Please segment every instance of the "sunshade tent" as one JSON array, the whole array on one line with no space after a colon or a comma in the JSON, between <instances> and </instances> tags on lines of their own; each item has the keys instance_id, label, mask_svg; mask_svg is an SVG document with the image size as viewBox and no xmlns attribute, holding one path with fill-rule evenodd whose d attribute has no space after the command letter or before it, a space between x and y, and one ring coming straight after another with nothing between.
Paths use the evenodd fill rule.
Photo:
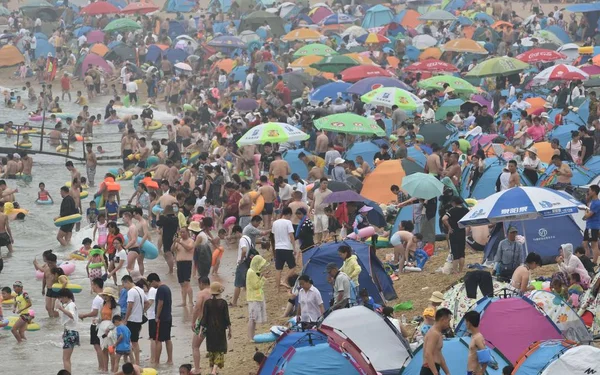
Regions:
<instances>
[{"instance_id":1,"label":"sunshade tent","mask_svg":"<svg viewBox=\"0 0 600 375\"><path fill-rule=\"evenodd\" d=\"M446 361L447 366L452 374L467 374L467 363L466 359L469 352L470 337L462 337L457 338L445 339L443 343L442 352ZM413 359L405 366L401 372L402 375L420 375L423 364L423 344L415 350ZM492 349L492 355L498 364L498 366L493 368L489 366L486 370L486 375L502 375L502 369L510 364L510 361L503 356L501 352L496 349Z\"/></svg>"},{"instance_id":2,"label":"sunshade tent","mask_svg":"<svg viewBox=\"0 0 600 375\"><path fill-rule=\"evenodd\" d=\"M387 25L393 21L394 15L392 11L388 8L382 5L378 4L368 9L363 19L362 26L364 29L368 29L380 27Z\"/></svg>"},{"instance_id":3,"label":"sunshade tent","mask_svg":"<svg viewBox=\"0 0 600 375\"><path fill-rule=\"evenodd\" d=\"M479 63L470 71L465 75L468 77L478 77L476 78L499 76L507 76L517 74L530 67L529 64L526 63L517 59L506 56L502 56L485 60Z\"/></svg>"},{"instance_id":4,"label":"sunshade tent","mask_svg":"<svg viewBox=\"0 0 600 375\"><path fill-rule=\"evenodd\" d=\"M386 161L380 161L372 172L366 176L363 182L363 187L360 193L363 196L378 203L387 203L398 198L389 190L392 185L401 186L403 177L409 174L419 172L423 172L423 168L414 162L407 160L388 160Z\"/></svg>"},{"instance_id":5,"label":"sunshade tent","mask_svg":"<svg viewBox=\"0 0 600 375\"><path fill-rule=\"evenodd\" d=\"M376 370L383 375L390 374L397 374L405 363L411 358L411 352L408 343L390 321L378 313L364 306L356 306L351 308L335 310L322 321L322 325L341 331L365 353Z\"/></svg>"},{"instance_id":6,"label":"sunshade tent","mask_svg":"<svg viewBox=\"0 0 600 375\"><path fill-rule=\"evenodd\" d=\"M103 57L97 55L92 53L88 53L83 60L76 72L79 71L80 77L84 77L87 71L89 66L99 66L101 69L110 74L112 73L112 69Z\"/></svg>"},{"instance_id":7,"label":"sunshade tent","mask_svg":"<svg viewBox=\"0 0 600 375\"><path fill-rule=\"evenodd\" d=\"M4 45L0 50L0 67L4 67L13 66L18 64L24 62L24 57L18 49L18 48L12 45Z\"/></svg>"},{"instance_id":8,"label":"sunshade tent","mask_svg":"<svg viewBox=\"0 0 600 375\"><path fill-rule=\"evenodd\" d=\"M44 58L48 56L48 55L52 56L56 56L56 51L54 45L50 44L47 40L41 39L37 41L37 45L35 51L35 58L44 57Z\"/></svg>"},{"instance_id":9,"label":"sunshade tent","mask_svg":"<svg viewBox=\"0 0 600 375\"><path fill-rule=\"evenodd\" d=\"M137 58L135 49L125 44L120 44L115 47L106 55L106 59L111 60L131 61L134 62Z\"/></svg>"},{"instance_id":10,"label":"sunshade tent","mask_svg":"<svg viewBox=\"0 0 600 375\"><path fill-rule=\"evenodd\" d=\"M540 375L552 375L575 374L595 374L600 372L600 349L587 345L581 345L569 349L548 365Z\"/></svg>"},{"instance_id":11,"label":"sunshade tent","mask_svg":"<svg viewBox=\"0 0 600 375\"><path fill-rule=\"evenodd\" d=\"M335 55L339 54L335 50L330 47L323 44L317 43L310 43L300 48L294 52L293 57L297 58L305 56L326 56Z\"/></svg>"},{"instance_id":12,"label":"sunshade tent","mask_svg":"<svg viewBox=\"0 0 600 375\"><path fill-rule=\"evenodd\" d=\"M104 29L105 32L111 32L132 31L137 30L142 28L138 23L131 19L125 18L119 18L121 19L116 19L110 22Z\"/></svg>"},{"instance_id":13,"label":"sunshade tent","mask_svg":"<svg viewBox=\"0 0 600 375\"><path fill-rule=\"evenodd\" d=\"M285 35L284 22L282 18L274 14L264 11L256 11L251 13L245 17L243 17L240 23L239 31L246 31L244 30L256 31L259 27L263 26L265 21L268 23L271 28L271 32L274 36L279 37Z\"/></svg>"},{"instance_id":14,"label":"sunshade tent","mask_svg":"<svg viewBox=\"0 0 600 375\"><path fill-rule=\"evenodd\" d=\"M418 87L426 89L436 89L440 91L444 91L444 84L448 84L455 92L460 93L477 93L479 90L474 86L462 78L449 75L438 75L418 82Z\"/></svg>"},{"instance_id":15,"label":"sunshade tent","mask_svg":"<svg viewBox=\"0 0 600 375\"><path fill-rule=\"evenodd\" d=\"M314 121L314 125L317 129L331 131L348 134L361 135L372 135L385 136L385 131L380 127L377 124L373 119L366 118L366 117L347 112L347 113L334 114L320 118Z\"/></svg>"},{"instance_id":16,"label":"sunshade tent","mask_svg":"<svg viewBox=\"0 0 600 375\"><path fill-rule=\"evenodd\" d=\"M300 141L308 139L309 135L294 127L288 124L275 122L268 122L270 123L261 124L254 127L247 131L237 142L238 146L262 144L269 142L273 143L292 142Z\"/></svg>"},{"instance_id":17,"label":"sunshade tent","mask_svg":"<svg viewBox=\"0 0 600 375\"><path fill-rule=\"evenodd\" d=\"M565 352L578 344L568 340L548 340L546 341L539 341L532 344L521 356L514 365L513 375L524 375L537 374L541 373L546 366Z\"/></svg>"},{"instance_id":18,"label":"sunshade tent","mask_svg":"<svg viewBox=\"0 0 600 375\"><path fill-rule=\"evenodd\" d=\"M433 10L431 11L423 14L418 17L419 20L424 21L452 21L457 19L458 18L449 12L444 10Z\"/></svg>"},{"instance_id":19,"label":"sunshade tent","mask_svg":"<svg viewBox=\"0 0 600 375\"><path fill-rule=\"evenodd\" d=\"M101 43L95 43L90 49L90 53L93 53L103 57L109 52L109 50L107 46Z\"/></svg>"},{"instance_id":20,"label":"sunshade tent","mask_svg":"<svg viewBox=\"0 0 600 375\"><path fill-rule=\"evenodd\" d=\"M362 101L368 104L390 108L394 105L396 105L403 110L412 111L418 110L422 108L423 104L422 100L415 95L405 90L393 87L381 87L361 96Z\"/></svg>"},{"instance_id":21,"label":"sunshade tent","mask_svg":"<svg viewBox=\"0 0 600 375\"><path fill-rule=\"evenodd\" d=\"M420 15L417 11L410 9L401 10L395 17L393 21L397 23L406 28L414 28L420 24L419 19Z\"/></svg>"},{"instance_id":22,"label":"sunshade tent","mask_svg":"<svg viewBox=\"0 0 600 375\"><path fill-rule=\"evenodd\" d=\"M471 39L461 38L451 40L442 46L443 51L456 52L460 52L478 54L488 54L488 52L482 45Z\"/></svg>"},{"instance_id":23,"label":"sunshade tent","mask_svg":"<svg viewBox=\"0 0 600 375\"><path fill-rule=\"evenodd\" d=\"M397 298L392 282L389 276L385 271L381 262L376 256L372 256L368 244L347 239L339 242L328 242L312 248L303 252L302 257L304 267L301 273L309 275L312 279L316 288L320 291L325 309L327 310L330 306L330 300L333 295L332 285L328 283L326 274L324 273L326 265L332 262L337 264L341 267L342 262L337 253L337 249L342 245L346 245L351 247L357 256L358 263L361 267L361 272L359 276L359 283L361 289L365 288L376 303L383 303Z\"/></svg>"},{"instance_id":24,"label":"sunshade tent","mask_svg":"<svg viewBox=\"0 0 600 375\"><path fill-rule=\"evenodd\" d=\"M88 44L99 43L103 43L104 41L105 34L103 31L99 30L93 30L95 31L91 31L86 34L87 42Z\"/></svg>"},{"instance_id":25,"label":"sunshade tent","mask_svg":"<svg viewBox=\"0 0 600 375\"><path fill-rule=\"evenodd\" d=\"M526 350L532 342L542 340L563 339L561 331L548 317L544 312L536 307L531 300L524 297L496 298L483 297L471 310L477 311L481 314L481 318L479 327L490 348L498 348L510 362L516 361L522 352ZM466 324L463 318L456 328L456 336L461 337L467 336Z\"/></svg>"},{"instance_id":26,"label":"sunshade tent","mask_svg":"<svg viewBox=\"0 0 600 375\"><path fill-rule=\"evenodd\" d=\"M467 290L463 281L458 281L444 291L444 300L440 306L447 308L452 312L451 325L452 327L456 327L466 312L481 299L484 297L484 296L479 288L476 289L476 298L469 298L467 294ZM506 288L510 284L495 277L492 277L493 292L497 293Z\"/></svg>"},{"instance_id":27,"label":"sunshade tent","mask_svg":"<svg viewBox=\"0 0 600 375\"><path fill-rule=\"evenodd\" d=\"M374 165L373 159L375 154L380 151L380 146L372 141L364 141L362 142L355 142L351 145L343 156L345 160L350 160L355 161L357 156L361 156L372 168Z\"/></svg>"},{"instance_id":28,"label":"sunshade tent","mask_svg":"<svg viewBox=\"0 0 600 375\"><path fill-rule=\"evenodd\" d=\"M328 72L336 74L348 68L359 65L360 64L348 56L336 55L325 57L319 61L310 65L313 68L323 72Z\"/></svg>"}]
</instances>

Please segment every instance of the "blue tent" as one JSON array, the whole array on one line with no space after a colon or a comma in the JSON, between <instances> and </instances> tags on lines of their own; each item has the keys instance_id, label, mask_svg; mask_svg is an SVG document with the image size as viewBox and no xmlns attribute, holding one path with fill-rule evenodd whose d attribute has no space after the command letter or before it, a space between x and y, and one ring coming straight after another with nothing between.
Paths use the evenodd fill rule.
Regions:
<instances>
[{"instance_id":1,"label":"blue tent","mask_svg":"<svg viewBox=\"0 0 600 375\"><path fill-rule=\"evenodd\" d=\"M542 373L543 370L553 359L558 357L575 345L567 340L548 340L546 341L540 341L531 345L527 352L523 353L522 357L516 362L513 375L525 375Z\"/></svg>"},{"instance_id":2,"label":"blue tent","mask_svg":"<svg viewBox=\"0 0 600 375\"><path fill-rule=\"evenodd\" d=\"M352 84L344 82L339 82L335 81L321 86L313 90L309 95L309 101L313 103L313 104L317 104L323 100L328 97L334 100L338 97L338 93L340 93L343 100L349 99L349 93L347 92L348 88L352 86Z\"/></svg>"},{"instance_id":3,"label":"blue tent","mask_svg":"<svg viewBox=\"0 0 600 375\"><path fill-rule=\"evenodd\" d=\"M572 43L571 37L568 35L566 31L559 26L557 25L553 25L545 28L545 30L546 30L552 33L558 37L564 44L571 43Z\"/></svg>"},{"instance_id":4,"label":"blue tent","mask_svg":"<svg viewBox=\"0 0 600 375\"><path fill-rule=\"evenodd\" d=\"M499 243L504 238L509 226L515 226L518 230L520 235L524 236L526 240L526 252L534 252L540 255L544 264L550 264L555 263L555 259L558 255L558 250L562 244L568 243L577 244L581 243L583 239L582 231L572 216L564 216L548 219L538 218L538 219L513 222L507 222L500 224L491 232L490 239L484 250L484 260L493 260Z\"/></svg>"},{"instance_id":5,"label":"blue tent","mask_svg":"<svg viewBox=\"0 0 600 375\"><path fill-rule=\"evenodd\" d=\"M407 46L406 45L405 53L405 57L409 59L407 60L413 61L417 61L421 51L415 47L411 45Z\"/></svg>"},{"instance_id":6,"label":"blue tent","mask_svg":"<svg viewBox=\"0 0 600 375\"><path fill-rule=\"evenodd\" d=\"M304 267L302 273L306 274L312 278L315 287L320 291L323 301L326 310L330 307L330 300L333 295L332 285L328 283L325 271L325 268L328 263L333 262L341 266L342 262L337 252L340 245L347 245L351 247L357 256L359 264L362 268L359 278L360 289L367 289L369 295L378 303L383 304L385 300L392 300L397 298L390 276L385 271L381 262L378 257L370 252L369 245L364 243L351 240L345 240L345 241L325 243L305 251L302 254Z\"/></svg>"},{"instance_id":7,"label":"blue tent","mask_svg":"<svg viewBox=\"0 0 600 375\"><path fill-rule=\"evenodd\" d=\"M170 22L169 20L169 25L168 36L172 39L170 40L175 40L178 36L187 34L183 25L183 24L177 21L173 20L171 20Z\"/></svg>"},{"instance_id":8,"label":"blue tent","mask_svg":"<svg viewBox=\"0 0 600 375\"><path fill-rule=\"evenodd\" d=\"M373 28L381 27L386 25L392 22L394 18L394 13L388 8L382 5L378 4L368 9L366 13L362 23L362 27L367 30Z\"/></svg>"},{"instance_id":9,"label":"blue tent","mask_svg":"<svg viewBox=\"0 0 600 375\"><path fill-rule=\"evenodd\" d=\"M195 2L186 0L168 0L163 9L164 10L171 13L178 13L176 12L184 13L191 12L195 5Z\"/></svg>"},{"instance_id":10,"label":"blue tent","mask_svg":"<svg viewBox=\"0 0 600 375\"><path fill-rule=\"evenodd\" d=\"M46 34L39 32L35 33L34 35L36 38L36 40L42 40L40 39L48 40L48 36Z\"/></svg>"},{"instance_id":11,"label":"blue tent","mask_svg":"<svg viewBox=\"0 0 600 375\"><path fill-rule=\"evenodd\" d=\"M232 0L211 0L209 4L208 9L210 10L213 8L219 9L220 8L223 13L228 13L232 4Z\"/></svg>"},{"instance_id":12,"label":"blue tent","mask_svg":"<svg viewBox=\"0 0 600 375\"><path fill-rule=\"evenodd\" d=\"M319 345L327 342L327 336L322 333L322 332L314 330L309 330L304 332L295 332L289 331L280 336L275 345L259 369L258 375L271 375L273 372L278 362L290 348L298 348L309 345Z\"/></svg>"},{"instance_id":13,"label":"blue tent","mask_svg":"<svg viewBox=\"0 0 600 375\"><path fill-rule=\"evenodd\" d=\"M288 163L293 173L297 173L302 179L306 179L308 176L308 169L304 162L297 157L302 151L307 155L311 154L310 152L303 149L297 149L295 150L288 150L282 155L284 160Z\"/></svg>"},{"instance_id":14,"label":"blue tent","mask_svg":"<svg viewBox=\"0 0 600 375\"><path fill-rule=\"evenodd\" d=\"M111 50L115 48L117 46L123 43L123 42L115 40L111 42L107 45L107 46L109 50Z\"/></svg>"},{"instance_id":15,"label":"blue tent","mask_svg":"<svg viewBox=\"0 0 600 375\"><path fill-rule=\"evenodd\" d=\"M390 232L392 235L399 230L400 222L407 220L413 222L413 205L408 205L410 206L403 207L398 213L394 223ZM445 240L446 236L442 231L440 225L440 220L439 213L440 203L438 199L438 208L436 211L435 226L436 240L441 241Z\"/></svg>"},{"instance_id":16,"label":"blue tent","mask_svg":"<svg viewBox=\"0 0 600 375\"><path fill-rule=\"evenodd\" d=\"M598 174L592 171L577 165L571 162L568 162L573 174L571 180L571 184L576 186L580 186L589 184ZM544 173L540 176L536 185L539 186L546 186L554 184L556 176L552 176L552 180L548 180L551 174L556 168L555 164L550 164L546 169Z\"/></svg>"},{"instance_id":17,"label":"blue tent","mask_svg":"<svg viewBox=\"0 0 600 375\"><path fill-rule=\"evenodd\" d=\"M571 140L572 136L571 135L573 131L577 132L580 125L569 124L559 126L553 130L548 134L548 139L558 139L561 146L566 148L567 143Z\"/></svg>"},{"instance_id":18,"label":"blue tent","mask_svg":"<svg viewBox=\"0 0 600 375\"><path fill-rule=\"evenodd\" d=\"M79 28L78 28L73 31L74 36L79 37L86 34L90 31L92 31L92 28L88 26L83 26ZM36 37L37 39L37 34Z\"/></svg>"},{"instance_id":19,"label":"blue tent","mask_svg":"<svg viewBox=\"0 0 600 375\"><path fill-rule=\"evenodd\" d=\"M36 59L40 57L47 57L49 53L52 56L56 56L56 51L54 46L47 41L49 40L42 39L38 39L37 41L37 45L35 51L35 57Z\"/></svg>"},{"instance_id":20,"label":"blue tent","mask_svg":"<svg viewBox=\"0 0 600 375\"><path fill-rule=\"evenodd\" d=\"M178 62L184 62L188 56L188 53L183 50L179 49L168 49L164 51L164 53L168 60L173 64L174 64Z\"/></svg>"},{"instance_id":21,"label":"blue tent","mask_svg":"<svg viewBox=\"0 0 600 375\"><path fill-rule=\"evenodd\" d=\"M595 176L600 175L600 156L596 155L590 158L585 162L584 167L590 171L588 172L592 174Z\"/></svg>"},{"instance_id":22,"label":"blue tent","mask_svg":"<svg viewBox=\"0 0 600 375\"><path fill-rule=\"evenodd\" d=\"M147 53L145 59L146 62L155 63L159 61L160 60L163 53L162 49L156 45L150 45L148 48Z\"/></svg>"},{"instance_id":23,"label":"blue tent","mask_svg":"<svg viewBox=\"0 0 600 375\"><path fill-rule=\"evenodd\" d=\"M446 361L447 366L452 374L467 374L467 358L469 354L469 349L470 337L459 337L444 340L443 344L442 353ZM405 366L401 372L402 375L419 375L423 364L423 344L417 348L411 361ZM488 375L501 375L504 367L511 364L497 349L492 349L492 354L498 365L495 369L488 366L485 373Z\"/></svg>"},{"instance_id":24,"label":"blue tent","mask_svg":"<svg viewBox=\"0 0 600 375\"><path fill-rule=\"evenodd\" d=\"M381 150L380 149L379 146L371 141L366 141L362 142L355 142L347 151L344 156L345 159L355 161L356 157L360 155L373 169L374 165L374 155Z\"/></svg>"},{"instance_id":25,"label":"blue tent","mask_svg":"<svg viewBox=\"0 0 600 375\"><path fill-rule=\"evenodd\" d=\"M410 147L408 147L408 157L414 159L414 160L419 166L424 167L425 167L427 155L423 151L413 146Z\"/></svg>"},{"instance_id":26,"label":"blue tent","mask_svg":"<svg viewBox=\"0 0 600 375\"><path fill-rule=\"evenodd\" d=\"M248 67L244 66L237 66L230 72L229 76L233 78L235 82L236 81L240 81L243 83L245 83L247 75L247 71Z\"/></svg>"},{"instance_id":27,"label":"blue tent","mask_svg":"<svg viewBox=\"0 0 600 375\"><path fill-rule=\"evenodd\" d=\"M460 194L463 199L469 198L482 199L496 193L496 182L507 162L507 161L497 157L490 157L485 160L485 167L482 174L474 186L470 186L469 177L473 166L470 164L465 167L462 174ZM531 186L531 184L527 178L523 174L522 168L518 170L522 186Z\"/></svg>"},{"instance_id":28,"label":"blue tent","mask_svg":"<svg viewBox=\"0 0 600 375\"><path fill-rule=\"evenodd\" d=\"M577 113L570 111L563 119L563 125L573 125L577 126L586 125L586 121ZM555 118L557 114L561 112L561 109L552 109L549 113L549 119L548 119L551 124L555 125ZM589 115L589 105L587 111ZM584 102L582 105L586 103ZM585 108L584 111L585 113Z\"/></svg>"}]
</instances>

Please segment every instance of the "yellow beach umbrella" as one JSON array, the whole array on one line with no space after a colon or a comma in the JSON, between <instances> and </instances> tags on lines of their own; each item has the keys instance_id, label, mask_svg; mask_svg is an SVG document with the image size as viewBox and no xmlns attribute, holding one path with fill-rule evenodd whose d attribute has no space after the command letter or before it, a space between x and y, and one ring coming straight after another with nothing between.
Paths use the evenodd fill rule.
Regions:
<instances>
[{"instance_id":1,"label":"yellow beach umbrella","mask_svg":"<svg viewBox=\"0 0 600 375\"><path fill-rule=\"evenodd\" d=\"M315 30L307 28L299 28L292 31L282 37L281 39L288 42L291 41L316 41L320 40L323 36L321 33Z\"/></svg>"}]
</instances>

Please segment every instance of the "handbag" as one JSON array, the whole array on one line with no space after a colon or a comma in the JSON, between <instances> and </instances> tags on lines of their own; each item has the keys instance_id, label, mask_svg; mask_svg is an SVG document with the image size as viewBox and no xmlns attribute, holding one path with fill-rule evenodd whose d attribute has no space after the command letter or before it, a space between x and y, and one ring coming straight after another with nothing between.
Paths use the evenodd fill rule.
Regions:
<instances>
[{"instance_id":1,"label":"handbag","mask_svg":"<svg viewBox=\"0 0 600 375\"><path fill-rule=\"evenodd\" d=\"M143 309L142 317L142 321L141 323L142 325L148 322L148 319L144 310ZM136 291L140 297L140 301L142 305L142 310L143 308L143 299L140 292L136 288Z\"/></svg>"}]
</instances>

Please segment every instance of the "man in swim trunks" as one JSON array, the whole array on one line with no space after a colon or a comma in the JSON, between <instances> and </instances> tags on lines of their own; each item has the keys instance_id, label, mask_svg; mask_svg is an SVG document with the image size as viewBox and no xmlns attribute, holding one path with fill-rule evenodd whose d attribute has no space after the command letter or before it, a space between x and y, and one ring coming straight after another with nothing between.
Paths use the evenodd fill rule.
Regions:
<instances>
[{"instance_id":1,"label":"man in swim trunks","mask_svg":"<svg viewBox=\"0 0 600 375\"><path fill-rule=\"evenodd\" d=\"M11 231L9 224L9 219L7 215L3 213L4 211L4 202L0 202L0 247L7 247L10 254L13 250L12 244L14 242Z\"/></svg>"},{"instance_id":2,"label":"man in swim trunks","mask_svg":"<svg viewBox=\"0 0 600 375\"><path fill-rule=\"evenodd\" d=\"M54 253L50 252L44 256L45 262L41 268L44 272L44 276L42 286L42 295L45 295L45 307L49 317L51 318L55 318L59 316L59 312L54 310L56 299L58 296L58 292L54 292L52 289L52 285L58 281L56 275L52 273L52 270L57 267L57 257ZM38 262L35 260L34 264Z\"/></svg>"},{"instance_id":3,"label":"man in swim trunks","mask_svg":"<svg viewBox=\"0 0 600 375\"><path fill-rule=\"evenodd\" d=\"M269 184L267 175L264 175L260 177L261 186L258 190L259 194L263 196L265 204L262 213L264 221L265 228L271 228L272 221L272 217L274 210L274 202L277 196L275 190L272 185Z\"/></svg>"},{"instance_id":4,"label":"man in swim trunks","mask_svg":"<svg viewBox=\"0 0 600 375\"><path fill-rule=\"evenodd\" d=\"M209 277L205 276L198 279L200 291L196 294L196 303L194 306L192 322L192 330L195 332L192 340L192 350L193 354L194 368L190 374L200 374L200 347L204 339L204 337L200 329L200 324L203 314L205 301L211 298L210 289L210 282Z\"/></svg>"},{"instance_id":5,"label":"man in swim trunks","mask_svg":"<svg viewBox=\"0 0 600 375\"><path fill-rule=\"evenodd\" d=\"M147 166L147 159L150 155L150 149L147 145L145 137L141 137L138 142L138 146L137 151L139 154L139 160L136 166L133 171L133 174L136 175L143 171Z\"/></svg>"},{"instance_id":6,"label":"man in swim trunks","mask_svg":"<svg viewBox=\"0 0 600 375\"><path fill-rule=\"evenodd\" d=\"M240 192L242 193L242 197L239 202L238 206L239 218L239 224L243 229L250 223L251 219L252 199L249 194L251 189L249 184L246 180L240 184Z\"/></svg>"},{"instance_id":7,"label":"man in swim trunks","mask_svg":"<svg viewBox=\"0 0 600 375\"><path fill-rule=\"evenodd\" d=\"M16 281L13 285L14 292L16 293L15 302L13 308L13 312L19 315L20 319L17 319L12 329L12 333L16 339L19 344L24 340L26 340L24 332L26 331L27 325L31 322L32 318L29 313L29 309L31 308L32 304L30 299L28 293L23 291L23 285L21 281Z\"/></svg>"},{"instance_id":8,"label":"man in swim trunks","mask_svg":"<svg viewBox=\"0 0 600 375\"><path fill-rule=\"evenodd\" d=\"M32 177L32 174L33 160L25 151L21 151L21 168L22 178L27 181L31 181Z\"/></svg>"},{"instance_id":9,"label":"man in swim trunks","mask_svg":"<svg viewBox=\"0 0 600 375\"><path fill-rule=\"evenodd\" d=\"M450 326L450 320L452 315L451 311L446 308L440 308L435 315L435 323L425 335L423 345L423 364L421 368L420 375L440 375L440 369L442 369L446 375L450 375L451 374L442 353L443 341L443 331L447 330Z\"/></svg>"},{"instance_id":10,"label":"man in swim trunks","mask_svg":"<svg viewBox=\"0 0 600 375\"><path fill-rule=\"evenodd\" d=\"M72 215L79 213L76 203L73 198L69 193L69 187L64 186L60 188L60 193L63 200L61 204L59 216L54 218L55 221L60 218ZM61 226L59 230L57 235L57 239L62 246L66 246L70 241L74 224L66 224Z\"/></svg>"},{"instance_id":11,"label":"man in swim trunks","mask_svg":"<svg viewBox=\"0 0 600 375\"><path fill-rule=\"evenodd\" d=\"M123 161L123 167L126 171L132 162L128 158L129 155L133 154L133 150L134 150L137 144L137 137L134 129L129 129L126 135L122 138L121 145L121 154Z\"/></svg>"},{"instance_id":12,"label":"man in swim trunks","mask_svg":"<svg viewBox=\"0 0 600 375\"><path fill-rule=\"evenodd\" d=\"M13 154L8 153L10 154L7 154L7 159L5 170L5 177L9 179L15 179L19 169L18 163L14 160L14 158Z\"/></svg>"},{"instance_id":13,"label":"man in swim trunks","mask_svg":"<svg viewBox=\"0 0 600 375\"><path fill-rule=\"evenodd\" d=\"M70 172L71 176L71 181L75 179L77 179L79 182L81 178L81 175L79 171L74 167L74 165L72 161L67 161L65 164L66 169Z\"/></svg>"},{"instance_id":14,"label":"man in swim trunks","mask_svg":"<svg viewBox=\"0 0 600 375\"><path fill-rule=\"evenodd\" d=\"M478 357L477 351L486 349L486 344L485 339L479 329L480 317L480 313L476 311L469 311L463 316L466 323L467 330L471 335L471 340L469 344L469 348L467 368L467 375L473 375L486 374L487 363L480 363Z\"/></svg>"},{"instance_id":15,"label":"man in swim trunks","mask_svg":"<svg viewBox=\"0 0 600 375\"><path fill-rule=\"evenodd\" d=\"M131 212L123 212L123 219L124 223L128 228L126 245L125 243L124 248L128 250L127 267L128 272L131 273L134 269L136 263L140 254L140 248L137 242L138 238L138 231L137 227L133 222L133 216Z\"/></svg>"},{"instance_id":16,"label":"man in swim trunks","mask_svg":"<svg viewBox=\"0 0 600 375\"><path fill-rule=\"evenodd\" d=\"M172 249L176 256L177 268L177 275L178 281L181 287L182 305L180 306L187 306L186 298L189 298L189 304L193 306L193 292L190 283L193 266L193 259L195 246L195 242L189 235L188 228L184 227L179 229L179 237L175 238Z\"/></svg>"},{"instance_id":17,"label":"man in swim trunks","mask_svg":"<svg viewBox=\"0 0 600 375\"><path fill-rule=\"evenodd\" d=\"M148 223L143 216L143 209L140 207L136 207L133 211L133 217L137 222L136 229L139 237L143 237L139 245L140 253L137 258L138 266L141 276L144 272L144 266L143 262L144 258L144 253L141 249L146 241L150 241L150 231Z\"/></svg>"}]
</instances>

